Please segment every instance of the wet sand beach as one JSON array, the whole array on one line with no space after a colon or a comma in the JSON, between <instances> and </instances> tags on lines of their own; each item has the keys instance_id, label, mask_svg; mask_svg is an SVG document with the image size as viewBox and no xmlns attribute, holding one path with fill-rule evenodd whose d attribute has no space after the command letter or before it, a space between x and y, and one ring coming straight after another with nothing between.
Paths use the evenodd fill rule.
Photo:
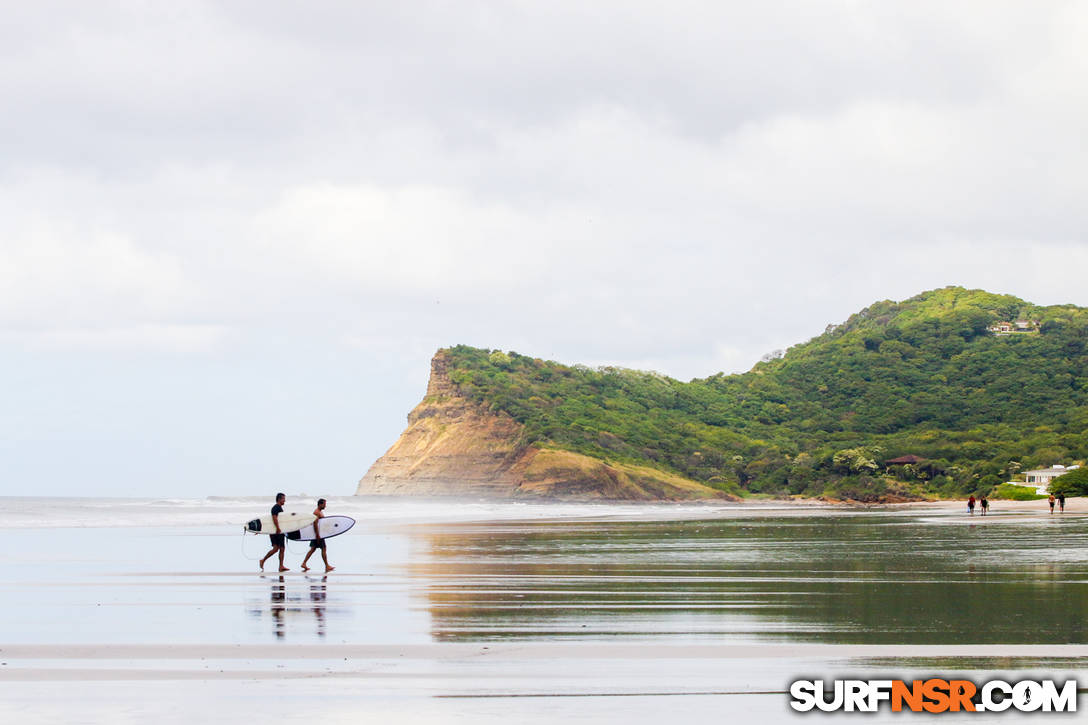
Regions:
<instances>
[{"instance_id":1,"label":"wet sand beach","mask_svg":"<svg viewBox=\"0 0 1088 725\"><path fill-rule=\"evenodd\" d=\"M8 722L225 721L267 712L283 723L311 721L317 711L324 722L656 722L680 715L691 722L719 722L727 716L794 721L785 692L794 678L961 675L969 679L1080 676L1088 660L1088 638L1080 615L1088 605L1088 505L1072 498L1064 515L1048 515L1045 502L995 502L989 517L967 517L962 501L861 508L768 503L720 507L532 506L473 503L401 504L353 499L330 502L330 509L360 519L353 532L328 542L334 573L298 572L305 546L290 544L285 576L256 571L268 539L241 536L240 522L266 508L263 499L153 502L5 499L0 524L16 530L18 545L1 553L0 714ZM34 526L36 512L57 511L55 528ZM976 722L1007 721L999 716L952 716ZM115 526L99 526L104 509L114 512Z\"/></svg>"}]
</instances>

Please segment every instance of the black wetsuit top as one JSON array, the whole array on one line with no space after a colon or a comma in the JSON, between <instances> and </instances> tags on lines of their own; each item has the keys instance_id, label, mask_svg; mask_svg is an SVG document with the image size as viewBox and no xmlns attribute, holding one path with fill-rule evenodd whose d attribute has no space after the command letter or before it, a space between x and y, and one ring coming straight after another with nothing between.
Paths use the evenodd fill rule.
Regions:
<instances>
[{"instance_id":1,"label":"black wetsuit top","mask_svg":"<svg viewBox=\"0 0 1088 725\"><path fill-rule=\"evenodd\" d=\"M274 546L281 546L285 544L285 535L281 533L282 534L270 533L271 544ZM271 513L274 517L283 512L283 507L277 503L271 509Z\"/></svg>"}]
</instances>

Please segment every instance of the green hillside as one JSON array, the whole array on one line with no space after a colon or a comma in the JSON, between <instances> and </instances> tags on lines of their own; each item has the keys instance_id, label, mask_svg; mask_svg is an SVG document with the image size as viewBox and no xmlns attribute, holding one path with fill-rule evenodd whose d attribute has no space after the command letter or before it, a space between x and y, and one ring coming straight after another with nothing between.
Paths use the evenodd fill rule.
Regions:
<instances>
[{"instance_id":1,"label":"green hillside","mask_svg":"<svg viewBox=\"0 0 1088 725\"><path fill-rule=\"evenodd\" d=\"M1010 296L952 287L924 293L905 302L878 302L815 338L736 376L720 374L686 383L655 374L618 368L586 369L509 353L460 346L449 349L450 377L464 394L525 424L525 442L581 452L602 459L656 466L729 491L875 499L898 490L949 496L984 491L1026 468L1084 460L1088 452L1088 309L1071 306L1040 307ZM996 335L987 328L995 323L1024 321L1024 331ZM885 466L884 461L908 454L924 459L916 464Z\"/></svg>"}]
</instances>

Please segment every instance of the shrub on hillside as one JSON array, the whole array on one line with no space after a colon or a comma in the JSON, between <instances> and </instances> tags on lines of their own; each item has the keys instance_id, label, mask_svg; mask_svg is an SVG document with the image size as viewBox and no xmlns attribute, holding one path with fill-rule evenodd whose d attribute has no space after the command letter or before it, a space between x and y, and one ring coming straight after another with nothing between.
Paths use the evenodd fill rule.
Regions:
<instances>
[{"instance_id":1,"label":"shrub on hillside","mask_svg":"<svg viewBox=\"0 0 1088 725\"><path fill-rule=\"evenodd\" d=\"M1068 472L1052 480L1048 490L1054 494L1062 493L1067 496L1079 496L1088 495L1088 468L1081 467Z\"/></svg>"}]
</instances>

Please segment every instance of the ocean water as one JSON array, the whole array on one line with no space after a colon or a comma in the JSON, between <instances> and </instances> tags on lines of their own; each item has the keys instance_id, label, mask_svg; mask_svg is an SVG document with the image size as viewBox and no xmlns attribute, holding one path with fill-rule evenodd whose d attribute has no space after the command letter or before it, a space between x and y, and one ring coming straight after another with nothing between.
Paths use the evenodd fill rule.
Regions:
<instances>
[{"instance_id":1,"label":"ocean water","mask_svg":"<svg viewBox=\"0 0 1088 725\"><path fill-rule=\"evenodd\" d=\"M529 520L620 519L656 520L712 517L723 511L729 516L761 515L769 511L797 512L812 509L777 503L748 505L728 504L690 504L536 503L477 500L410 500L385 497L346 496L329 499L328 512L351 516L363 523L418 523ZM18 497L0 495L0 528L80 528L221 526L225 532L257 516L267 514L273 503L272 497L208 497L199 499ZM314 509L317 496L291 494L284 510L308 513Z\"/></svg>"},{"instance_id":2,"label":"ocean water","mask_svg":"<svg viewBox=\"0 0 1088 725\"><path fill-rule=\"evenodd\" d=\"M288 542L288 575L279 576L274 558L259 574L257 560L268 551L268 537L244 532L244 521L267 512L272 502L265 498L137 499L0 497L0 528L15 533L7 550L0 549L0 586L9 616L0 621L0 642L259 643L270 641L418 643L453 638L457 626L439 626L447 604L433 601L447 588L446 576L473 582L483 574L457 572L464 564L451 562L448 572L437 572L446 555L434 556L434 547L452 532L487 531L485 538L509 543L509 532L538 531L537 524L609 526L620 521L698 520L730 509L737 516L768 515L781 507L648 506L576 504L560 505L457 501L398 501L379 497L330 499L328 512L352 516L358 523L349 533L328 541L329 562L337 568L331 579L324 577L320 556L314 555L312 570L304 575L298 567L309 546L304 542ZM291 496L286 511L312 511L313 499ZM493 552L502 567L507 543Z\"/></svg>"},{"instance_id":3,"label":"ocean water","mask_svg":"<svg viewBox=\"0 0 1088 725\"><path fill-rule=\"evenodd\" d=\"M1088 516L1073 509L1063 516L995 511L985 519L939 508L840 508L788 505L570 505L332 498L327 512L356 517L355 529L327 542L333 572L325 576L318 555L309 573L298 570L307 544L289 541L286 574L258 571L257 560L267 549L267 537L243 533L242 522L268 511L268 498L151 499L0 498L0 526L10 534L0 554L0 714L29 722L54 720L65 712L45 694L61 679L69 691L98 704L85 714L88 722L114 722L122 702L135 720L243 712L256 697L303 693L339 703L346 723L362 710L429 721L568 718L596 712L598 721L649 722L679 696L695 721L708 721L733 707L773 721L794 719L781 692L799 674L844 675L966 672L970 675L1081 672L1086 661L1084 611L1088 610ZM559 698L640 697L639 704L570 703ZM286 510L310 511L313 498L290 496ZM162 698L185 698L186 708L164 711ZM303 677L285 690L280 677ZM231 677L250 684L232 690ZM206 701L195 690L218 693Z\"/></svg>"},{"instance_id":4,"label":"ocean water","mask_svg":"<svg viewBox=\"0 0 1088 725\"><path fill-rule=\"evenodd\" d=\"M0 552L5 610L11 615L0 622L0 642L157 642L258 643L270 641L423 642L606 640L940 644L1084 643L1088 637L1081 613L1088 609L1088 516L1019 514L969 518L957 512L817 508L802 506L691 506L559 505L480 502L401 502L387 499L333 498L327 511L357 518L355 529L327 543L334 572L326 579L318 554L305 575L298 568L308 544L288 541L287 576L278 576L274 560L259 574L257 560L268 550L268 537L243 533L242 523L270 507L266 499L142 500L0 498L0 528L16 532ZM310 502L298 506L289 500L287 510L310 510Z\"/></svg>"}]
</instances>

